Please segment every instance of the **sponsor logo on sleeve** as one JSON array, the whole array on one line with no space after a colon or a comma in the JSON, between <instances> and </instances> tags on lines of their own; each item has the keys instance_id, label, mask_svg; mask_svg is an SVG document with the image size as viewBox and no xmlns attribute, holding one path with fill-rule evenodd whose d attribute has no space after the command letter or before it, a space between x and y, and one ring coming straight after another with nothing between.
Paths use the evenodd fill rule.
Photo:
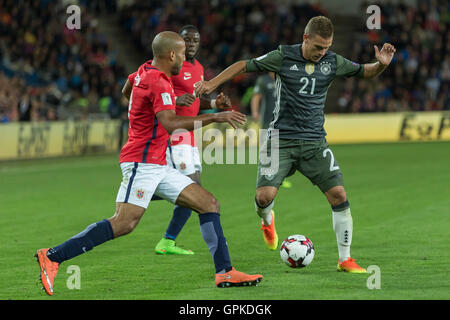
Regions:
<instances>
[{"instance_id":1,"label":"sponsor logo on sleeve","mask_svg":"<svg viewBox=\"0 0 450 320\"><path fill-rule=\"evenodd\" d=\"M171 105L173 104L172 101L171 97L169 93L161 93L162 101L163 101L163 105Z\"/></svg>"}]
</instances>

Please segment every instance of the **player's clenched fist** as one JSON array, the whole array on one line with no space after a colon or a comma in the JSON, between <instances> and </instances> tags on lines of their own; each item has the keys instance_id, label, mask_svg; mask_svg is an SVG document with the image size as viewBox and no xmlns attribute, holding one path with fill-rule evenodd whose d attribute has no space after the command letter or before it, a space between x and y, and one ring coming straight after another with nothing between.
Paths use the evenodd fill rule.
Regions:
<instances>
[{"instance_id":1,"label":"player's clenched fist","mask_svg":"<svg viewBox=\"0 0 450 320\"><path fill-rule=\"evenodd\" d=\"M179 106L190 106L195 100L195 96L194 96L190 94L186 93L186 94L180 96L176 98L176 105Z\"/></svg>"},{"instance_id":2,"label":"player's clenched fist","mask_svg":"<svg viewBox=\"0 0 450 320\"><path fill-rule=\"evenodd\" d=\"M216 98L216 104L217 108L223 110L228 108L232 108L232 106L231 101L229 97L223 94L223 92L221 92Z\"/></svg>"},{"instance_id":3,"label":"player's clenched fist","mask_svg":"<svg viewBox=\"0 0 450 320\"><path fill-rule=\"evenodd\" d=\"M214 121L219 123L223 123L225 122L229 123L232 127L236 129L237 127L236 123L237 124L242 125L246 123L246 116L243 114L239 112L235 111L226 111L217 113L213 114L215 115Z\"/></svg>"}]
</instances>

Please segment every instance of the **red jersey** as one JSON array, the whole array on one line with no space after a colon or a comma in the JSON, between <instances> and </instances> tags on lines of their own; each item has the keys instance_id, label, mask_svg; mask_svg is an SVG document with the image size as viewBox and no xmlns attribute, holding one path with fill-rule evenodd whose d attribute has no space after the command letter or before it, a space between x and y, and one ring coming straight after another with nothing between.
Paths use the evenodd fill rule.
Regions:
<instances>
[{"instance_id":1,"label":"red jersey","mask_svg":"<svg viewBox=\"0 0 450 320\"><path fill-rule=\"evenodd\" d=\"M169 77L157 68L147 62L139 67L138 71L130 75L128 79L133 88L130 96L128 117L129 119L128 141L123 147L120 156L120 163L125 162L131 162L150 163L162 165L166 165L166 152L169 135L163 126L159 124L156 115L159 111L166 110L175 110L175 96L172 83Z\"/></svg>"},{"instance_id":2,"label":"red jersey","mask_svg":"<svg viewBox=\"0 0 450 320\"><path fill-rule=\"evenodd\" d=\"M181 96L187 93L190 94L194 94L194 84L204 79L204 68L195 58L193 64L185 60L179 74L171 76L171 77L176 97ZM176 114L182 116L197 116L200 108L200 99L196 98L194 102L189 106L176 106ZM188 144L195 147L195 143L193 131L188 132L190 133L182 134L173 134L171 137L171 145L184 144Z\"/></svg>"}]
</instances>

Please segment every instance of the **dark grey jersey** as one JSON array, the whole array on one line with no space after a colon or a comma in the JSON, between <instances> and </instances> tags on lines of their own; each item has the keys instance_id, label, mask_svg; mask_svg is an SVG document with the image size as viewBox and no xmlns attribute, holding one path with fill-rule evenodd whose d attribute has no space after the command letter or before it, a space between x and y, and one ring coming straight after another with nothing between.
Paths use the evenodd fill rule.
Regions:
<instances>
[{"instance_id":1,"label":"dark grey jersey","mask_svg":"<svg viewBox=\"0 0 450 320\"><path fill-rule=\"evenodd\" d=\"M273 71L276 75L275 82L276 98L273 119L269 128L269 132L273 129L279 129L279 138L288 139L294 139L317 140L322 139L326 134L324 127L324 107L328 89L335 77L340 76L363 76L363 66L352 62L335 53L330 51L317 63L305 59L302 54L300 43L296 45L282 45L276 50L270 52L260 57L252 59L246 61L246 72Z\"/></svg>"}]
</instances>

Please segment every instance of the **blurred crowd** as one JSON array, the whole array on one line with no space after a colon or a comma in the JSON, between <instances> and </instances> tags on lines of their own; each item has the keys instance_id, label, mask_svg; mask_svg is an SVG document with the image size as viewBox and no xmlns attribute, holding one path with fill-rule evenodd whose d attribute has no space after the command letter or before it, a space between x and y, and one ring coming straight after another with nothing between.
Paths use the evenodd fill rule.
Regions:
<instances>
[{"instance_id":1,"label":"blurred crowd","mask_svg":"<svg viewBox=\"0 0 450 320\"><path fill-rule=\"evenodd\" d=\"M117 52L112 47L109 37L98 30L98 16L100 12L117 16L124 33L128 34L144 58L152 58L151 40L159 32L165 30L177 31L186 24L197 25L201 35L201 49L197 58L205 67L205 79L209 79L237 60L260 56L282 44L293 44L299 42L307 21L315 15L329 15L321 6L292 1L254 0L180 0L124 1L130 5L118 6L118 0L79 0L78 4L82 9L81 30L69 30L66 25L68 14L66 10L71 1L61 0L0 0L0 122L84 118L89 114L98 114L114 118L120 117L126 107L121 96L121 89L127 74L117 60ZM336 112L377 112L449 110L450 52L450 3L446 0L418 0L417 5L408 6L399 1L387 1L378 3L382 13L381 30L367 30L366 22L367 15L362 15L362 20L354 25L354 47L339 53L356 62L369 63L374 57L373 45L391 41L396 47L397 52L391 66L377 79L368 81L351 78L345 80L344 89L337 103ZM241 110L247 110L257 74L239 76L221 88ZM365 13L368 3L361 5L361 12Z\"/></svg>"},{"instance_id":2,"label":"blurred crowd","mask_svg":"<svg viewBox=\"0 0 450 320\"><path fill-rule=\"evenodd\" d=\"M250 0L200 0L196 1L186 0L176 1L152 1L151 5L146 1L134 1L133 5L120 10L121 24L148 58L152 56L151 45L151 40L158 33L165 30L177 31L186 24L193 24L199 29L201 37L201 47L197 58L203 65L205 69L205 80L211 79L231 64L241 59L246 59L259 56L277 48L281 44L291 44L298 43L307 21L314 16L326 14L325 10L319 6L306 3L293 3L296 1ZM239 106L242 111L248 110L252 92L257 74L241 75L220 88L231 98L233 105Z\"/></svg>"},{"instance_id":3,"label":"blurred crowd","mask_svg":"<svg viewBox=\"0 0 450 320\"><path fill-rule=\"evenodd\" d=\"M73 118L84 118L90 113L103 114L108 117L118 117L120 112L120 90L126 72L117 64L115 51L111 49L110 43L103 33L98 31L98 21L85 4L93 3L88 1L79 1L81 12L81 30L69 30L66 25L69 15L66 11L68 5L66 1L52 0L0 0L0 122L39 120L49 120Z\"/></svg>"},{"instance_id":4,"label":"blurred crowd","mask_svg":"<svg viewBox=\"0 0 450 320\"><path fill-rule=\"evenodd\" d=\"M373 46L377 44L380 50L383 43L389 42L395 45L396 53L391 64L380 77L374 80L360 80L352 78L346 79L345 88L338 102L339 112L378 112L417 111L450 110L450 5L447 0L419 0L415 6L408 6L400 2L384 1L377 4L381 9L382 17L380 30L368 30L366 26L366 20L362 20L355 28L355 38L354 45L349 58L354 61L370 62L374 54ZM365 2L360 10L365 11L369 4ZM357 32L365 29L365 33Z\"/></svg>"}]
</instances>

